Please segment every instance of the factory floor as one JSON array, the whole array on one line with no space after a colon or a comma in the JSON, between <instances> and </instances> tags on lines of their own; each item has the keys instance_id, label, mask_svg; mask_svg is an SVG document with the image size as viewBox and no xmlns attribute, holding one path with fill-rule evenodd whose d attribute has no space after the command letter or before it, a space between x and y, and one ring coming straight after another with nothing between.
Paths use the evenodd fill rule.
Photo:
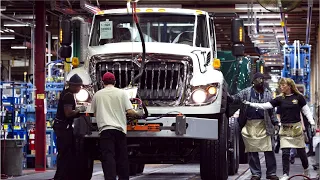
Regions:
<instances>
[{"instance_id":1,"label":"factory floor","mask_svg":"<svg viewBox=\"0 0 320 180\"><path fill-rule=\"evenodd\" d=\"M200 169L198 164L189 164L183 165L179 164L175 165L161 164L151 164L146 166L143 174L137 175L129 178L132 180L147 180L151 179L164 180L170 179L171 180L200 180ZM18 180L44 180L49 179L54 177L55 171L50 169L45 172L36 172L32 169L28 170L24 170L23 173L25 175L18 177L9 177L9 179ZM247 164L241 164L237 175L229 176L228 180L250 180L251 174ZM93 175L91 180L103 180L104 178L100 161L96 161L95 163ZM300 159L296 157L295 163L290 165L290 175L302 174L303 170ZM310 169L311 174L311 178L316 179L317 175L317 171L314 170L312 166L315 162L315 156L309 157ZM282 175L282 167L281 154L276 154L277 164L277 175L280 176ZM263 175L261 180L265 180L265 176L266 168L264 158L261 153L261 162ZM292 178L292 180L299 180L303 178L297 176L296 178Z\"/></svg>"}]
</instances>

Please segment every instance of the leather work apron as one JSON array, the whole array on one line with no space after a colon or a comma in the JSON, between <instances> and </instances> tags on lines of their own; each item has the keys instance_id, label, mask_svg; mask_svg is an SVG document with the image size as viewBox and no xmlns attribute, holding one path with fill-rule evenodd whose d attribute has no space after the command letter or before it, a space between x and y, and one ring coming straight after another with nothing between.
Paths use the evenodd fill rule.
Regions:
<instances>
[{"instance_id":1,"label":"leather work apron","mask_svg":"<svg viewBox=\"0 0 320 180\"><path fill-rule=\"evenodd\" d=\"M305 139L301 122L296 122L298 123L290 123L282 124L282 127L281 125L279 133L280 139L280 148L305 148Z\"/></svg>"},{"instance_id":2,"label":"leather work apron","mask_svg":"<svg viewBox=\"0 0 320 180\"><path fill-rule=\"evenodd\" d=\"M247 120L246 125L243 127L241 132L245 146L245 152L261 152L272 151L272 146L271 137L267 135L264 119L260 119L258 120Z\"/></svg>"}]
</instances>

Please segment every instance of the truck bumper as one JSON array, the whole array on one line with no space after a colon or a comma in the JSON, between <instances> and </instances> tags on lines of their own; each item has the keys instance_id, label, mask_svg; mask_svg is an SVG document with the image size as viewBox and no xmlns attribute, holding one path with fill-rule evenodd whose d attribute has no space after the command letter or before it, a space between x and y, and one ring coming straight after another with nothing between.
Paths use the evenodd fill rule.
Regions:
<instances>
[{"instance_id":1,"label":"truck bumper","mask_svg":"<svg viewBox=\"0 0 320 180\"><path fill-rule=\"evenodd\" d=\"M218 139L218 120L216 119L197 118L191 117L186 117L187 128L186 129L186 133L181 135L177 134L176 133L175 131L171 130L161 130L157 132L151 131L128 131L127 133L127 137L153 137L174 138L182 138L203 139L209 139L214 140ZM158 120L152 121L139 121L139 124L148 123L156 124L160 124L164 127L173 127L176 122L176 118L174 117L165 117Z\"/></svg>"}]
</instances>

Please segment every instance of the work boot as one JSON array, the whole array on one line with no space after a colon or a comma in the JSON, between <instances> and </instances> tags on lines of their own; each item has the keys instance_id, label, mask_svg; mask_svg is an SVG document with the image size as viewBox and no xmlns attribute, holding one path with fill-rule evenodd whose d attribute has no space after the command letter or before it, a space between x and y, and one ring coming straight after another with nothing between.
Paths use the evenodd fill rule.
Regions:
<instances>
[{"instance_id":1,"label":"work boot","mask_svg":"<svg viewBox=\"0 0 320 180\"><path fill-rule=\"evenodd\" d=\"M288 180L289 178L290 177L286 174L285 174L279 179L282 180Z\"/></svg>"},{"instance_id":2,"label":"work boot","mask_svg":"<svg viewBox=\"0 0 320 180\"><path fill-rule=\"evenodd\" d=\"M275 175L269 175L265 178L267 179L274 180L280 180L278 179L280 178Z\"/></svg>"},{"instance_id":3,"label":"work boot","mask_svg":"<svg viewBox=\"0 0 320 180\"><path fill-rule=\"evenodd\" d=\"M305 180L309 178L305 178L308 177L310 177L310 173L308 168L306 169L304 169L304 171L303 175L307 177L304 177Z\"/></svg>"},{"instance_id":4,"label":"work boot","mask_svg":"<svg viewBox=\"0 0 320 180\"><path fill-rule=\"evenodd\" d=\"M261 179L260 176L256 175L252 175L251 179L249 180L260 180Z\"/></svg>"}]
</instances>

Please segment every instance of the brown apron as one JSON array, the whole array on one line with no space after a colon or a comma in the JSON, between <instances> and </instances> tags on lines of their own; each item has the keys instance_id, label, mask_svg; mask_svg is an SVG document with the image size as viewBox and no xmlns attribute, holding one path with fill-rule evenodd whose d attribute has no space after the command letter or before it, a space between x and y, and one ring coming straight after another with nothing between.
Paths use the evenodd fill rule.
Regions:
<instances>
[{"instance_id":1,"label":"brown apron","mask_svg":"<svg viewBox=\"0 0 320 180\"><path fill-rule=\"evenodd\" d=\"M266 126L263 118L258 120L247 120L246 125L243 127L241 132L245 146L245 152L261 152L272 151L272 144L271 137L267 135Z\"/></svg>"},{"instance_id":2,"label":"brown apron","mask_svg":"<svg viewBox=\"0 0 320 180\"><path fill-rule=\"evenodd\" d=\"M298 123L286 123L281 125L279 133L280 139L280 148L305 148L305 137L303 132L302 123L300 122L296 122Z\"/></svg>"}]
</instances>

